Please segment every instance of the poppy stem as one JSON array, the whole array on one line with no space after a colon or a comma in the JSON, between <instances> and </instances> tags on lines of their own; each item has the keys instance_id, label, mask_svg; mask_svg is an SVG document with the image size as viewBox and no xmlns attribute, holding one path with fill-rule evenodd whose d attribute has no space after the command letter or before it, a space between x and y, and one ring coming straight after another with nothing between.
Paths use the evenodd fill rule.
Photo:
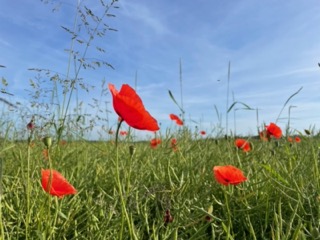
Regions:
<instances>
[{"instance_id":1,"label":"poppy stem","mask_svg":"<svg viewBox=\"0 0 320 240\"><path fill-rule=\"evenodd\" d=\"M122 118L118 123L116 131L115 146L117 149L118 140L119 132L121 125L123 121Z\"/></svg>"},{"instance_id":2,"label":"poppy stem","mask_svg":"<svg viewBox=\"0 0 320 240\"><path fill-rule=\"evenodd\" d=\"M27 172L26 181L27 187L26 192L27 204L27 208L26 225L26 237L30 236L29 235L29 231L30 215L30 191L31 193L30 187L31 183L30 182L30 157L31 153L30 140L28 139L27 157Z\"/></svg>"}]
</instances>

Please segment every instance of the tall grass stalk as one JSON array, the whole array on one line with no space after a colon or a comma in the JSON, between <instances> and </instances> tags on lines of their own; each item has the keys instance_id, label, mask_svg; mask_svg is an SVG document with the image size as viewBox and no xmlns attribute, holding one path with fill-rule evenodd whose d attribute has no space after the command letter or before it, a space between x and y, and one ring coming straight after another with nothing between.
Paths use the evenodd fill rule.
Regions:
<instances>
[{"instance_id":1,"label":"tall grass stalk","mask_svg":"<svg viewBox=\"0 0 320 240\"><path fill-rule=\"evenodd\" d=\"M115 165L116 163L115 176L115 180L118 188L119 198L120 196L121 210L121 229L119 232L119 239L123 239L125 233L124 229L125 225L125 221L126 223L128 228L129 236L130 234L130 239L137 239L134 233L134 231L133 227L131 223L131 219L127 211L127 207L126 202L124 195L125 190L123 186L123 181L126 181L122 177L122 181L120 177L119 159L119 155L118 140L119 142L118 136L121 125L123 121L122 118L118 123L116 134L115 146L116 150L116 158ZM128 176L127 182L127 186L126 189L129 190L130 182L130 177ZM131 170L129 168L129 175Z\"/></svg>"},{"instance_id":2,"label":"tall grass stalk","mask_svg":"<svg viewBox=\"0 0 320 240\"><path fill-rule=\"evenodd\" d=\"M227 132L229 131L228 126L228 118L229 114L228 116L229 110L228 112L229 108L229 100L230 84L231 68L231 63L229 60L228 67L228 71L227 84L226 101L226 137L227 137L229 133Z\"/></svg>"}]
</instances>

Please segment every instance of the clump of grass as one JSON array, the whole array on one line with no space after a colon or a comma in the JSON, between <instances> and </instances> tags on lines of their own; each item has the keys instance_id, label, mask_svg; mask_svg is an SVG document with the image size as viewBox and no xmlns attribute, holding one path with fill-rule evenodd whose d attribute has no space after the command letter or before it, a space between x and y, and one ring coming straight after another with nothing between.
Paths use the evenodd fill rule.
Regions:
<instances>
[{"instance_id":1,"label":"clump of grass","mask_svg":"<svg viewBox=\"0 0 320 240\"><path fill-rule=\"evenodd\" d=\"M319 185L318 148L319 140L314 138L304 138L300 144L290 145L285 139L263 143L253 139L254 150L248 153L237 150L232 144L231 140L220 140L218 146L213 140L207 139L193 141L180 139L179 150L174 152L165 142L153 150L147 142L134 143L135 152L132 156L127 148L133 143L119 142L118 153L114 152L114 144L110 142L69 142L63 146L55 146L50 153L55 166L79 191L77 195L58 199L46 195L40 184L40 170L46 160L41 157L44 146L40 141L31 149L29 170L30 178L29 190L31 194L29 206L25 197L28 190L24 181L28 166L26 162L28 155L24 150L26 143L21 143L7 150L3 156L7 160L3 170L2 223L3 235L8 238L18 238L69 239L78 238L115 239L119 238L119 229L123 229L122 237L130 236L137 239L164 238L203 239L215 237L233 239L245 238L256 239L292 239L299 237L311 238L318 228L319 208ZM230 164L240 167L248 178L247 182L237 186L221 186L213 179L212 166ZM173 218L172 222L165 223L164 219L167 209ZM127 222L121 220L123 203L128 217ZM115 174L119 175L122 197L121 197ZM25 232L27 218L29 212L28 233ZM48 219L48 205L52 214ZM115 168L118 157L118 173Z\"/></svg>"}]
</instances>

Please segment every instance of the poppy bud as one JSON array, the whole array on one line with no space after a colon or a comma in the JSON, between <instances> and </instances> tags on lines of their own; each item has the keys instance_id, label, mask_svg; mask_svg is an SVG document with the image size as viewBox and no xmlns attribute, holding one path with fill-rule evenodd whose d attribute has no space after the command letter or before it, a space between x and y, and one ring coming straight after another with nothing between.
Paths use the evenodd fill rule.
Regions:
<instances>
[{"instance_id":1,"label":"poppy bud","mask_svg":"<svg viewBox=\"0 0 320 240\"><path fill-rule=\"evenodd\" d=\"M167 224L173 222L173 216L171 214L169 209L167 209L165 213L164 219L164 223Z\"/></svg>"},{"instance_id":2,"label":"poppy bud","mask_svg":"<svg viewBox=\"0 0 320 240\"><path fill-rule=\"evenodd\" d=\"M320 236L319 230L315 227L313 229L312 227L311 234L313 238L314 239L318 239Z\"/></svg>"},{"instance_id":3,"label":"poppy bud","mask_svg":"<svg viewBox=\"0 0 320 240\"><path fill-rule=\"evenodd\" d=\"M43 140L43 142L47 148L50 148L52 144L52 138L47 136L48 137L44 137Z\"/></svg>"},{"instance_id":4,"label":"poppy bud","mask_svg":"<svg viewBox=\"0 0 320 240\"><path fill-rule=\"evenodd\" d=\"M27 124L27 129L31 131L32 130L36 127L35 126L32 120Z\"/></svg>"},{"instance_id":5,"label":"poppy bud","mask_svg":"<svg viewBox=\"0 0 320 240\"><path fill-rule=\"evenodd\" d=\"M131 158L135 152L136 148L132 145L130 145L129 147L129 151Z\"/></svg>"}]
</instances>

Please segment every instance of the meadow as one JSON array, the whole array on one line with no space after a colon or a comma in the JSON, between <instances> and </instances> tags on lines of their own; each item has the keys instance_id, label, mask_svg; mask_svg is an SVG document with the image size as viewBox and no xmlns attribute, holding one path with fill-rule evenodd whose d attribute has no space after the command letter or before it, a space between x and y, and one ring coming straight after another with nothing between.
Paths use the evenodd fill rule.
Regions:
<instances>
[{"instance_id":1,"label":"meadow","mask_svg":"<svg viewBox=\"0 0 320 240\"><path fill-rule=\"evenodd\" d=\"M116 149L114 141L102 142L89 142L81 141L52 143L48 156L43 151L47 149L43 141L23 142L14 143L7 141L2 142L1 167L1 239L199 239L317 239L319 235L319 139L311 137L302 137L300 143L290 142L284 138L265 142L257 139L250 140L252 148L248 153L234 145L234 139L212 139L184 129L161 138L161 143L154 147L148 142L130 142L130 135L119 141ZM41 169L48 168L49 157L53 168L61 173L77 189L77 193L59 198L46 193L41 186ZM213 166L234 165L242 170L247 180L237 185L222 185L213 177ZM175 148L170 144L173 136L176 140Z\"/></svg>"},{"instance_id":2,"label":"meadow","mask_svg":"<svg viewBox=\"0 0 320 240\"><path fill-rule=\"evenodd\" d=\"M100 98L112 100L112 109L106 109L97 99L93 107L98 115L88 116L83 113L83 105L77 100L82 91L90 91L90 86L82 76L82 71L102 67L113 68L108 62L87 57L91 49L100 57L104 50L94 45L96 37L101 38L109 31L116 31L105 22L111 17L115 17L112 10L117 9L117 0L107 3L101 0L102 15L98 15L82 2L77 7L74 27L61 27L70 35L71 47L68 52L67 73L45 69L29 69L36 72L37 76L30 80L29 103L32 114L24 112L24 107L6 100L8 81L2 77L1 101L4 105L0 126L1 131L0 170L0 239L7 239L189 239L320 239L319 225L320 201L320 175L319 171L320 143L319 135L313 131L293 132L288 123L288 129L279 129L276 123L261 124L257 137L249 136L236 137L230 134L227 128L215 134L192 128L185 123L182 99L178 104L170 90L168 95L179 108L179 116L168 112L168 121L174 122L174 128L160 129L158 123L144 107L143 101L131 86L123 84L119 92L114 85L102 80ZM97 121L103 122L100 133L103 140L87 141L84 135L96 125ZM251 108L244 103L234 102L229 104L229 84L230 66L229 62L226 117L236 104L240 104L246 109ZM140 129L155 132L154 138L138 141L135 135ZM118 122L112 124L107 114L111 111L119 116ZM7 119L7 112L19 115L17 123ZM294 95L298 94L301 89L286 100L278 118ZM181 97L183 82L180 74Z\"/></svg>"}]
</instances>

